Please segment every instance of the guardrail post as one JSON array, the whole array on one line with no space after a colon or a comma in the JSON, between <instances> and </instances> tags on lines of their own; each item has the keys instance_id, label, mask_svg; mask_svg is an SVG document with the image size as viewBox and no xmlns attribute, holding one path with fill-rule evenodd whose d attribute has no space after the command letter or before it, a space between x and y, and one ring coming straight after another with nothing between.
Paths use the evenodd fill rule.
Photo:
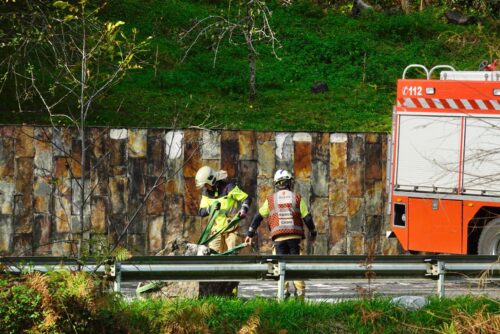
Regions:
<instances>
[{"instance_id":1,"label":"guardrail post","mask_svg":"<svg viewBox=\"0 0 500 334\"><path fill-rule=\"evenodd\" d=\"M439 297L440 299L444 297L445 297L445 276L446 272L445 267L445 262L443 261L438 261L437 264L438 284L437 289L438 287L438 291Z\"/></svg>"},{"instance_id":2,"label":"guardrail post","mask_svg":"<svg viewBox=\"0 0 500 334\"><path fill-rule=\"evenodd\" d=\"M110 273L113 278L114 276L113 285L113 291L116 292L121 292L121 263L119 262L114 262L111 266L111 271Z\"/></svg>"},{"instance_id":3,"label":"guardrail post","mask_svg":"<svg viewBox=\"0 0 500 334\"><path fill-rule=\"evenodd\" d=\"M283 261L279 261L278 264L278 272L279 276L278 289L278 301L283 301L284 299L285 278L286 263Z\"/></svg>"}]
</instances>

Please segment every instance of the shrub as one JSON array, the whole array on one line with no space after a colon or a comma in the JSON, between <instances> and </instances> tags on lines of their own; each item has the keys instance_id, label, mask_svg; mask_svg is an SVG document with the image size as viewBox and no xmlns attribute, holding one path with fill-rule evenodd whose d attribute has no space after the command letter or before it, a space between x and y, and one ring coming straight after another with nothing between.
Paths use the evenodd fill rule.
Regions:
<instances>
[{"instance_id":1,"label":"shrub","mask_svg":"<svg viewBox=\"0 0 500 334\"><path fill-rule=\"evenodd\" d=\"M19 333L23 332L38 333L102 333L112 328L114 333L128 332L121 327L121 323L114 320L121 315L121 304L114 294L103 294L95 282L99 282L98 278L83 272L70 272L66 270L55 270L46 274L34 273L18 277L13 277L0 281L0 333Z\"/></svg>"},{"instance_id":2,"label":"shrub","mask_svg":"<svg viewBox=\"0 0 500 334\"><path fill-rule=\"evenodd\" d=\"M16 334L32 328L36 328L38 323L43 320L42 297L38 294L36 290L20 282L4 279L0 279L0 333L8 333Z\"/></svg>"}]
</instances>

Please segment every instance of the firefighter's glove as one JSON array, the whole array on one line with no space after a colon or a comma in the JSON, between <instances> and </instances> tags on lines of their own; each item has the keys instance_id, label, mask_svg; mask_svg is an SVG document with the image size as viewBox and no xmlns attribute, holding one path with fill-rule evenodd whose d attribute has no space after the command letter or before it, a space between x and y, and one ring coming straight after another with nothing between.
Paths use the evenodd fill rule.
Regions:
<instances>
[{"instance_id":1,"label":"firefighter's glove","mask_svg":"<svg viewBox=\"0 0 500 334\"><path fill-rule=\"evenodd\" d=\"M240 219L244 219L247 215L248 210L249 208L248 204L244 203L241 207L237 215Z\"/></svg>"},{"instance_id":2,"label":"firefighter's glove","mask_svg":"<svg viewBox=\"0 0 500 334\"><path fill-rule=\"evenodd\" d=\"M252 238L250 236L246 236L245 240L244 241L245 244L250 245L252 244Z\"/></svg>"},{"instance_id":3,"label":"firefighter's glove","mask_svg":"<svg viewBox=\"0 0 500 334\"><path fill-rule=\"evenodd\" d=\"M221 203L220 202L216 202L214 209L216 210L220 210L221 206Z\"/></svg>"},{"instance_id":4,"label":"firefighter's glove","mask_svg":"<svg viewBox=\"0 0 500 334\"><path fill-rule=\"evenodd\" d=\"M244 219L247 215L247 211L243 208L241 208L238 212L237 214L240 219Z\"/></svg>"}]
</instances>

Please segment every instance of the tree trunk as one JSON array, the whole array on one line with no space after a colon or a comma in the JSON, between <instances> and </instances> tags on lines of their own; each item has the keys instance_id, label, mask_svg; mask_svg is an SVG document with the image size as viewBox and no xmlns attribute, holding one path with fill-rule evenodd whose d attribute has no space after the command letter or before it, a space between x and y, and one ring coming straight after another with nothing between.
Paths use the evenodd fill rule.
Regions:
<instances>
[{"instance_id":1,"label":"tree trunk","mask_svg":"<svg viewBox=\"0 0 500 334\"><path fill-rule=\"evenodd\" d=\"M249 75L249 102L252 103L255 101L256 97L256 65L255 61L256 61L255 53L250 43L248 50Z\"/></svg>"},{"instance_id":2,"label":"tree trunk","mask_svg":"<svg viewBox=\"0 0 500 334\"><path fill-rule=\"evenodd\" d=\"M256 61L256 52L253 46L253 38L252 31L254 27L254 18L251 9L252 4L253 6L253 1L248 1L246 8L246 16L247 24L244 31L248 54L249 74L249 95L248 97L250 105L255 101L256 97Z\"/></svg>"},{"instance_id":3,"label":"tree trunk","mask_svg":"<svg viewBox=\"0 0 500 334\"><path fill-rule=\"evenodd\" d=\"M411 12L411 8L410 1L408 0L401 0L401 6L402 10L406 13L404 14L409 14Z\"/></svg>"},{"instance_id":4,"label":"tree trunk","mask_svg":"<svg viewBox=\"0 0 500 334\"><path fill-rule=\"evenodd\" d=\"M85 159L85 152L86 148L85 143L85 93L87 78L86 74L87 70L86 38L85 19L85 12L82 16L83 22L82 54L80 93L80 129L81 151L80 163L81 162L80 188L79 229L80 227L79 235L79 239L77 253L77 258L81 260L84 235L84 217L85 195L85 186L84 188L86 170L85 169L86 162Z\"/></svg>"}]
</instances>

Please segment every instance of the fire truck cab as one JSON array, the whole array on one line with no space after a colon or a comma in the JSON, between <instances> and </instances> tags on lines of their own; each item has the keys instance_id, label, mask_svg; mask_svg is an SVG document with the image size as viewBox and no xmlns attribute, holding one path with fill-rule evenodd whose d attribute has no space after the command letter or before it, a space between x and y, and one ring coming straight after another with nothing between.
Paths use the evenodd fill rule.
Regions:
<instances>
[{"instance_id":1,"label":"fire truck cab","mask_svg":"<svg viewBox=\"0 0 500 334\"><path fill-rule=\"evenodd\" d=\"M391 228L404 250L456 254L500 254L500 71L457 71L449 65L439 65L429 70L425 66L415 64L407 67L397 85L397 103L393 110L392 136L388 156L388 187ZM407 73L416 69L425 74L425 79L406 79Z\"/></svg>"}]
</instances>

